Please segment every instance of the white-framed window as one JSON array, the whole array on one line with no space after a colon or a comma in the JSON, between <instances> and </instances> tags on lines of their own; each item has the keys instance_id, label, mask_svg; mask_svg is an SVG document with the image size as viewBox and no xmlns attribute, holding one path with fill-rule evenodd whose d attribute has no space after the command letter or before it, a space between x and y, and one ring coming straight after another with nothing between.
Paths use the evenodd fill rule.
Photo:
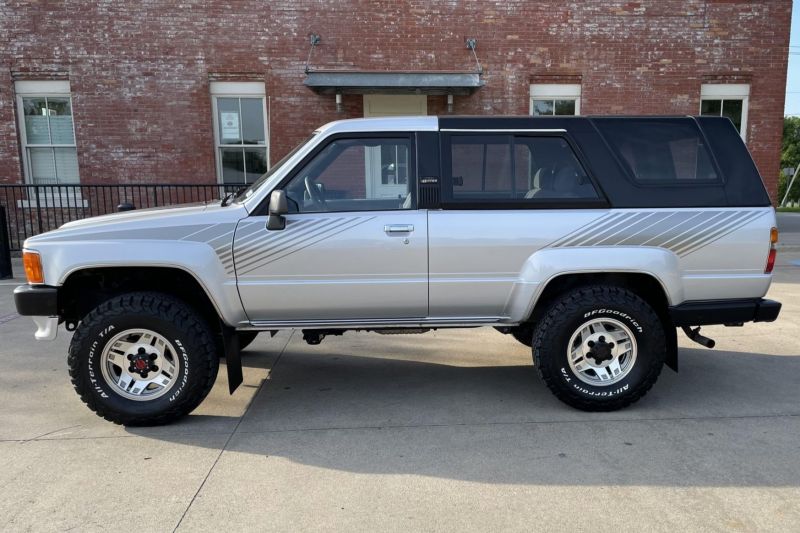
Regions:
<instances>
[{"instance_id":1,"label":"white-framed window","mask_svg":"<svg viewBox=\"0 0 800 533\"><path fill-rule=\"evenodd\" d=\"M269 155L268 142L269 136L265 86L264 82L211 82L210 86L212 101L217 176L220 183L252 183L269 168Z\"/></svg>"},{"instance_id":2,"label":"white-framed window","mask_svg":"<svg viewBox=\"0 0 800 533\"><path fill-rule=\"evenodd\" d=\"M79 183L79 173L70 88L70 81L17 81L15 83L25 179L27 183L39 185L74 184Z\"/></svg>"},{"instance_id":3,"label":"white-framed window","mask_svg":"<svg viewBox=\"0 0 800 533\"><path fill-rule=\"evenodd\" d=\"M530 87L530 114L536 116L571 115L580 115L581 84L532 84Z\"/></svg>"},{"instance_id":4,"label":"white-framed window","mask_svg":"<svg viewBox=\"0 0 800 533\"><path fill-rule=\"evenodd\" d=\"M729 118L745 140L747 131L747 119L750 89L749 84L702 84L701 89L701 104L700 115L721 116Z\"/></svg>"}]
</instances>

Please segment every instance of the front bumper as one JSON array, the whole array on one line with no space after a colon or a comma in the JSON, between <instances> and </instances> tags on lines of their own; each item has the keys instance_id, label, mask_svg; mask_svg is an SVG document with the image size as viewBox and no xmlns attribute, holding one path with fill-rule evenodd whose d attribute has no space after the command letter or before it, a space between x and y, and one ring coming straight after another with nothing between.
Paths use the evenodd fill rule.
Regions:
<instances>
[{"instance_id":1,"label":"front bumper","mask_svg":"<svg viewBox=\"0 0 800 533\"><path fill-rule=\"evenodd\" d=\"M54 287L42 285L20 285L14 291L14 300L18 315L29 316L58 316L58 289Z\"/></svg>"},{"instance_id":2,"label":"front bumper","mask_svg":"<svg viewBox=\"0 0 800 533\"><path fill-rule=\"evenodd\" d=\"M56 287L32 285L23 285L16 288L14 292L14 300L18 314L32 317L38 327L34 337L38 340L52 340L56 338L59 320L58 315L58 291Z\"/></svg>"},{"instance_id":3,"label":"front bumper","mask_svg":"<svg viewBox=\"0 0 800 533\"><path fill-rule=\"evenodd\" d=\"M686 302L677 306L673 306L669 308L670 315L675 326L697 326L717 324L738 324L746 322L771 322L777 319L782 305L776 301L758 298L758 299L716 300Z\"/></svg>"}]
</instances>

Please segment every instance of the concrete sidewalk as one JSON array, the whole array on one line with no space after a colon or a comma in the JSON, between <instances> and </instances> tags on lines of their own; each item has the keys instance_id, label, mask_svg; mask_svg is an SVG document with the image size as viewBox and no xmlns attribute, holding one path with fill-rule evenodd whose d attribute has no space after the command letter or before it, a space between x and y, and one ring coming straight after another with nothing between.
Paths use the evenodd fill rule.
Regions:
<instances>
[{"instance_id":1,"label":"concrete sidewalk","mask_svg":"<svg viewBox=\"0 0 800 533\"><path fill-rule=\"evenodd\" d=\"M32 322L14 315L11 297L14 281L0 284L0 531L108 530L171 531L359 530L364 531L452 530L719 531L787 531L800 524L800 399L800 266L800 254L781 254L770 296L785 303L779 322L734 328L712 327L702 330L718 342L713 351L681 339L680 375L666 369L652 391L631 409L613 413L587 414L558 403L534 374L528 349L491 329L453 330L406 337L351 332L310 347L296 334L262 335L245 354L245 385L229 397L224 368L211 395L194 414L178 424L159 428L127 429L102 421L82 404L69 383L64 356L70 338L62 329L55 343L35 343Z\"/></svg>"}]
</instances>

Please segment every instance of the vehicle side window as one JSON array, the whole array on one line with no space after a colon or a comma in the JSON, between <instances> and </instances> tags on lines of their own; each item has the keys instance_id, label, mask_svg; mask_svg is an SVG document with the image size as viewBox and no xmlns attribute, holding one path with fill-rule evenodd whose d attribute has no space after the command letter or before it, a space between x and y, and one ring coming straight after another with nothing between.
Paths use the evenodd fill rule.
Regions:
<instances>
[{"instance_id":1,"label":"vehicle side window","mask_svg":"<svg viewBox=\"0 0 800 533\"><path fill-rule=\"evenodd\" d=\"M291 212L366 211L412 209L415 203L411 193L413 181L413 167L411 141L406 138L364 138L360 139L340 139L330 142L299 171L285 187Z\"/></svg>"},{"instance_id":2,"label":"vehicle side window","mask_svg":"<svg viewBox=\"0 0 800 533\"><path fill-rule=\"evenodd\" d=\"M677 184L718 181L718 176L715 170L708 150L696 126L688 120L660 121L653 120L639 121L628 119L597 119L596 124L620 159L629 170L635 181L642 183Z\"/></svg>"},{"instance_id":3,"label":"vehicle side window","mask_svg":"<svg viewBox=\"0 0 800 533\"><path fill-rule=\"evenodd\" d=\"M451 195L453 201L529 201L533 203L542 200L595 199L600 198L587 174L567 141L561 137L510 135L455 135L450 136Z\"/></svg>"}]
</instances>

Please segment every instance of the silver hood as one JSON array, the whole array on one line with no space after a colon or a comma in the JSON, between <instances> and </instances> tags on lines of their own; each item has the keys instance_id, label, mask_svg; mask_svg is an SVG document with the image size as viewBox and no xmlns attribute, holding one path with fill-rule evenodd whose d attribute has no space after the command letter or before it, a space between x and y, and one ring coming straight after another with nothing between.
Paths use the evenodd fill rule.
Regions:
<instances>
[{"instance_id":1,"label":"silver hood","mask_svg":"<svg viewBox=\"0 0 800 533\"><path fill-rule=\"evenodd\" d=\"M25 248L34 247L42 243L80 240L101 241L112 241L120 239L155 240L181 239L197 230L221 224L235 224L239 220L247 216L247 211L239 204L232 204L224 207L217 204L194 204L175 207L164 207L136 210L93 217L66 223L56 230L31 237L25 241Z\"/></svg>"}]
</instances>

